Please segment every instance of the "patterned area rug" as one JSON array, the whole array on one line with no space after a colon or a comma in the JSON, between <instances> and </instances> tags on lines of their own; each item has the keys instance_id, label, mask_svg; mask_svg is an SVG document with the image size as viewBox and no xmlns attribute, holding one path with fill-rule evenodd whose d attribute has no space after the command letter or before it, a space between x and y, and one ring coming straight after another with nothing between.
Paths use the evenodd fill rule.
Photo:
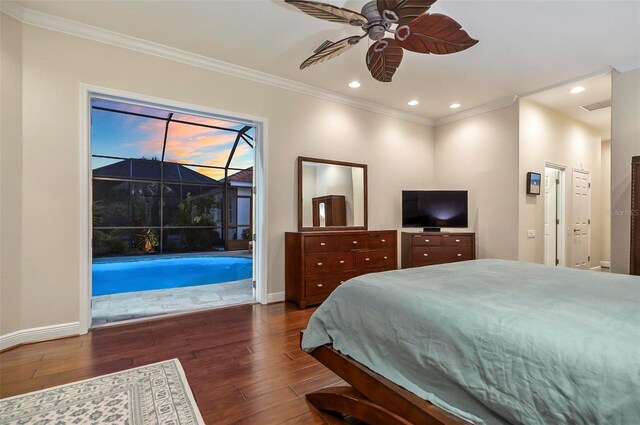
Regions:
<instances>
[{"instance_id":1,"label":"patterned area rug","mask_svg":"<svg viewBox=\"0 0 640 425\"><path fill-rule=\"evenodd\" d=\"M181 365L177 359L144 366L65 385L0 400L0 424L78 424L177 425L204 425Z\"/></svg>"}]
</instances>

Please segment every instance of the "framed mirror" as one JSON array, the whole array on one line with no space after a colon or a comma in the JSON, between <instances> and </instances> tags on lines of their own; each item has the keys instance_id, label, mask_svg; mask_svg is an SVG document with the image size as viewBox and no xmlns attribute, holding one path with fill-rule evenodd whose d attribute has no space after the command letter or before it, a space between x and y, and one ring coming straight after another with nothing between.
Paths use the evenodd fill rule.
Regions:
<instances>
[{"instance_id":1,"label":"framed mirror","mask_svg":"<svg viewBox=\"0 0 640 425\"><path fill-rule=\"evenodd\" d=\"M360 230L367 230L367 165L305 157L298 157L298 231Z\"/></svg>"}]
</instances>

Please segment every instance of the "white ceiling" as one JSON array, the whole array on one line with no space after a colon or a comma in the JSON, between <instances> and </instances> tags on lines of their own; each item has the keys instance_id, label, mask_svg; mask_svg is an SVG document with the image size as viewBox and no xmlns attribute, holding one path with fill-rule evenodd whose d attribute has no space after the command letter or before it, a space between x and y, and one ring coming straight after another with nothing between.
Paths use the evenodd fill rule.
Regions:
<instances>
[{"instance_id":1,"label":"white ceiling","mask_svg":"<svg viewBox=\"0 0 640 425\"><path fill-rule=\"evenodd\" d=\"M611 76L608 74L599 76L556 87L527 97L527 98L545 106L560 112L586 124L598 130L604 140L611 140L611 107L589 112L579 107L585 105L611 99ZM577 86L581 86L586 89L581 93L574 94L568 93L570 89Z\"/></svg>"},{"instance_id":2,"label":"white ceiling","mask_svg":"<svg viewBox=\"0 0 640 425\"><path fill-rule=\"evenodd\" d=\"M366 40L337 58L302 71L297 67L325 39L335 40L358 33L359 29L312 18L280 0L188 1L91 1L19 0L25 7L206 56L432 118L439 118L499 99L536 90L593 73L611 65L640 57L640 1L474 1L440 0L432 8L432 12L447 14L457 20L480 43L466 51L446 56L428 55L406 52L402 63L392 83L379 83L370 77L365 64ZM359 10L366 1L326 0L338 6ZM348 89L347 83L355 79L363 84L359 89ZM453 112L447 106L455 101L463 107ZM408 106L407 101L415 98L421 102L416 108Z\"/></svg>"}]
</instances>

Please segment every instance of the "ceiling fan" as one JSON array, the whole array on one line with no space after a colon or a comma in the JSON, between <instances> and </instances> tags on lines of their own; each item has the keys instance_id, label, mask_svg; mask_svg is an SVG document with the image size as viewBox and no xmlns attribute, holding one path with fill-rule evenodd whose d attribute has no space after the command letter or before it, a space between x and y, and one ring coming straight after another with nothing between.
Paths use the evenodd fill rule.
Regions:
<instances>
[{"instance_id":1,"label":"ceiling fan","mask_svg":"<svg viewBox=\"0 0 640 425\"><path fill-rule=\"evenodd\" d=\"M369 47L366 56L366 64L373 78L382 82L390 82L403 57L403 49L419 53L444 55L463 51L479 42L472 38L462 29L460 24L451 18L442 14L426 13L436 0L377 0L367 2L360 13L328 4L303 0L284 0L308 15L328 21L348 24L359 27L365 32L361 36L351 36L335 42L326 41L315 50L313 55L300 64L300 70L331 59L343 53L367 36L375 42ZM394 34L394 38L385 37L387 32Z\"/></svg>"}]
</instances>

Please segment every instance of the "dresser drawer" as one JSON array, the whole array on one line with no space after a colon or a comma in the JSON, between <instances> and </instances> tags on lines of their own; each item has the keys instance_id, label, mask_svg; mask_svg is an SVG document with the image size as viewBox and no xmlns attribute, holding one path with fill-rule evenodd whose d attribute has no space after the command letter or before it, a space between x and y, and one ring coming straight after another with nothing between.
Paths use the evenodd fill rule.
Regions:
<instances>
[{"instance_id":1,"label":"dresser drawer","mask_svg":"<svg viewBox=\"0 0 640 425\"><path fill-rule=\"evenodd\" d=\"M333 274L318 276L307 277L305 280L305 296L312 296L328 294L338 287L341 284L353 277L353 273L340 273L338 274Z\"/></svg>"},{"instance_id":2,"label":"dresser drawer","mask_svg":"<svg viewBox=\"0 0 640 425\"><path fill-rule=\"evenodd\" d=\"M308 236L304 238L304 246L305 252L309 253L320 252L328 252L337 251L339 248L339 236L335 235L336 236Z\"/></svg>"},{"instance_id":3,"label":"dresser drawer","mask_svg":"<svg viewBox=\"0 0 640 425\"><path fill-rule=\"evenodd\" d=\"M386 248L395 250L396 246L396 234L389 232L377 232L375 233L369 233L367 240L367 245L369 249L382 249Z\"/></svg>"},{"instance_id":4,"label":"dresser drawer","mask_svg":"<svg viewBox=\"0 0 640 425\"><path fill-rule=\"evenodd\" d=\"M395 268L396 263L395 252L394 250L377 250L373 251L360 251L355 253L355 259L356 269L361 269L365 270L383 268Z\"/></svg>"},{"instance_id":5,"label":"dresser drawer","mask_svg":"<svg viewBox=\"0 0 640 425\"><path fill-rule=\"evenodd\" d=\"M458 236L454 235L447 235L442 238L442 246L456 246L471 247L473 242L472 236L466 235L462 235Z\"/></svg>"},{"instance_id":6,"label":"dresser drawer","mask_svg":"<svg viewBox=\"0 0 640 425\"><path fill-rule=\"evenodd\" d=\"M339 243L340 250L344 250L367 249L367 234L359 234L357 235L340 236L340 245Z\"/></svg>"},{"instance_id":7,"label":"dresser drawer","mask_svg":"<svg viewBox=\"0 0 640 425\"><path fill-rule=\"evenodd\" d=\"M458 248L452 247L440 247L436 248L426 247L417 247L413 249L412 256L412 266L420 266L447 263L459 261L472 260L473 258L472 247L462 247Z\"/></svg>"},{"instance_id":8,"label":"dresser drawer","mask_svg":"<svg viewBox=\"0 0 640 425\"><path fill-rule=\"evenodd\" d=\"M326 274L340 272L354 269L354 257L352 252L332 252L330 253L320 253L308 254L305 259L306 275Z\"/></svg>"},{"instance_id":9,"label":"dresser drawer","mask_svg":"<svg viewBox=\"0 0 640 425\"><path fill-rule=\"evenodd\" d=\"M411 240L413 246L441 246L443 237L439 235L414 235Z\"/></svg>"}]
</instances>

